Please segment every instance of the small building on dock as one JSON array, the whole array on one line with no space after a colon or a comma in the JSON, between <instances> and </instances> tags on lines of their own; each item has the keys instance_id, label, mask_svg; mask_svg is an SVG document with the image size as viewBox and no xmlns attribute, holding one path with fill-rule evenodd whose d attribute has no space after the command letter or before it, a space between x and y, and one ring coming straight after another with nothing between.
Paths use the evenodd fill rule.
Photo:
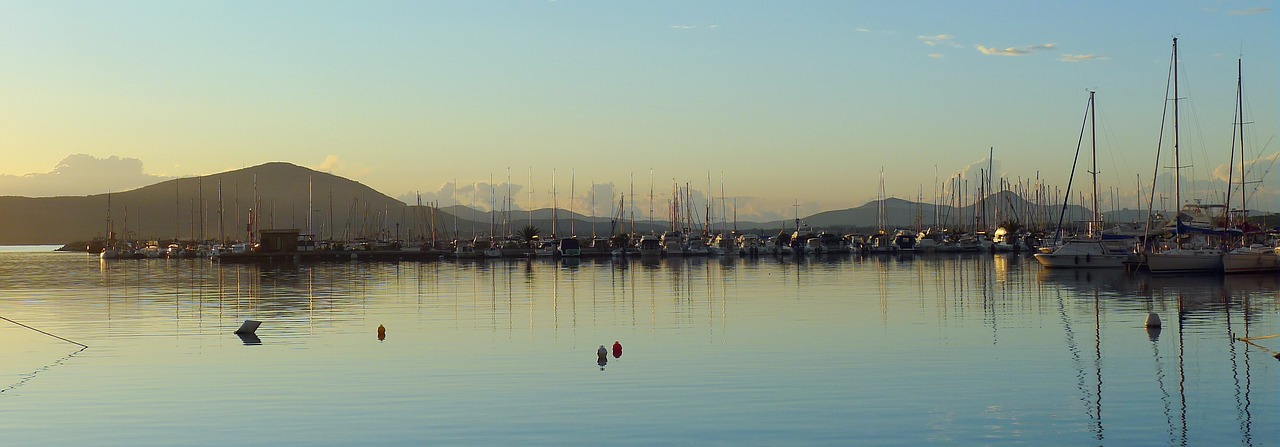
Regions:
<instances>
[{"instance_id":1,"label":"small building on dock","mask_svg":"<svg viewBox=\"0 0 1280 447\"><path fill-rule=\"evenodd\" d=\"M257 251L260 253L289 253L314 251L315 247L315 243L313 235L303 235L299 229L264 229L260 231L260 243Z\"/></svg>"}]
</instances>

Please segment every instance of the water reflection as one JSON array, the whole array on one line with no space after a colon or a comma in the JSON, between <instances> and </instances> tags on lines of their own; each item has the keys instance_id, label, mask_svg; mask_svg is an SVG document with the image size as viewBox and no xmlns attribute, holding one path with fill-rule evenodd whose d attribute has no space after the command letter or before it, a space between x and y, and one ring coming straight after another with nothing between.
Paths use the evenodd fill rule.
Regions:
<instances>
[{"instance_id":1,"label":"water reflection","mask_svg":"<svg viewBox=\"0 0 1280 447\"><path fill-rule=\"evenodd\" d=\"M262 345L262 341L256 334L252 333L235 333L240 339L245 346L258 346Z\"/></svg>"},{"instance_id":2,"label":"water reflection","mask_svg":"<svg viewBox=\"0 0 1280 447\"><path fill-rule=\"evenodd\" d=\"M849 439L861 432L892 432L890 443L1016 444L1051 438L1064 444L1256 445L1276 438L1271 422L1277 414L1275 362L1265 350L1235 339L1268 335L1277 322L1277 279L1273 276L1176 278L1097 271L1046 271L1023 255L942 254L907 257L809 257L718 259L583 259L573 262L532 259L469 262L301 264L280 266L222 265L196 261L39 261L60 274L0 262L0 269L38 272L22 280L0 275L0 307L112 352L79 363L89 376L112 370L104 361L153 362L159 348L165 361L208 363L182 366L191 372L216 367L232 356L285 353L290 359L263 373L312 381L282 401L331 403L324 377L354 377L365 360L387 365L386 382L403 414L443 413L447 425L466 428L475 414L496 411L503 421L525 420L493 408L493 402L515 405L519 414L544 404L546 395L568 396L612 377L610 406L574 400L582 411L616 417L616 406L656 415L676 406L716 424L688 425L686 420L646 419L637 431L652 436L655 425L684 433L711 431L715 439L733 439L735 431L779 431L799 441ZM225 338L244 318L268 322L270 343L259 349L240 349L263 341ZM527 422L559 436L585 424L538 413ZM143 387L117 381L106 387L136 394L140 408L161 399ZM628 339L628 348L643 353L643 364L621 363L622 343L598 345L609 338ZM591 373L578 361L597 343L597 369L614 365L608 376ZM1165 319L1163 331L1143 327L1144 318L1153 311ZM396 342L372 345L367 332L376 327L379 341L393 328ZM464 438L510 445L520 438ZM380 383L367 383L361 393L378 394ZM504 384L528 382L536 394ZM284 423L298 423L288 411L280 411Z\"/></svg>"},{"instance_id":3,"label":"water reflection","mask_svg":"<svg viewBox=\"0 0 1280 447\"><path fill-rule=\"evenodd\" d=\"M601 344L597 352L597 358L598 356L597 364L602 372L603 371L608 362L608 350Z\"/></svg>"}]
</instances>

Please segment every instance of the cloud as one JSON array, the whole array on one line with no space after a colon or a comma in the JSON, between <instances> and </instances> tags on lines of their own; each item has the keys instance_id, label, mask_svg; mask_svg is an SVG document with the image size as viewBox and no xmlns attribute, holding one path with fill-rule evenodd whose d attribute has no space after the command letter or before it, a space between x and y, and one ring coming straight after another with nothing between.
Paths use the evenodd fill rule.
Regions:
<instances>
[{"instance_id":1,"label":"cloud","mask_svg":"<svg viewBox=\"0 0 1280 447\"><path fill-rule=\"evenodd\" d=\"M1091 54L1064 54L1059 57L1059 61L1066 62L1078 62L1094 60L1104 60L1108 57Z\"/></svg>"},{"instance_id":2,"label":"cloud","mask_svg":"<svg viewBox=\"0 0 1280 447\"><path fill-rule=\"evenodd\" d=\"M950 195L952 190L957 188L962 189L967 188L968 193L976 193L983 180L991 181L993 187L998 183L997 179L1005 175L1001 160L983 158L970 163L959 171L952 173L949 177L938 179L939 193L945 196ZM992 176L991 172L997 173Z\"/></svg>"},{"instance_id":3,"label":"cloud","mask_svg":"<svg viewBox=\"0 0 1280 447\"><path fill-rule=\"evenodd\" d=\"M425 205L436 205L443 207L458 205L466 206L485 211L493 209L502 210L519 210L528 209L528 195L522 194L523 186L517 184L480 182L470 183L457 183L450 181L442 184L434 190L422 192L410 192L399 195L395 198L407 204L417 204L419 200ZM508 196L511 200L508 207Z\"/></svg>"},{"instance_id":4,"label":"cloud","mask_svg":"<svg viewBox=\"0 0 1280 447\"><path fill-rule=\"evenodd\" d=\"M1246 161L1244 168L1246 171L1246 182L1252 182L1257 172L1269 172L1272 168L1280 159L1280 153L1274 153L1270 155L1256 159ZM1213 167L1212 174L1213 178L1224 182L1228 181L1231 174L1235 176L1233 181L1238 184L1240 180L1240 166L1237 164L1233 166L1225 163Z\"/></svg>"},{"instance_id":5,"label":"cloud","mask_svg":"<svg viewBox=\"0 0 1280 447\"><path fill-rule=\"evenodd\" d=\"M66 157L49 172L28 174L20 176L8 175L0 175L0 195L12 195L34 197L69 196L99 194L108 192L130 190L173 178L143 173L143 162L136 158L123 158L113 155L106 158L99 158L85 154L74 154Z\"/></svg>"},{"instance_id":6,"label":"cloud","mask_svg":"<svg viewBox=\"0 0 1280 447\"><path fill-rule=\"evenodd\" d=\"M1256 15L1268 13L1271 11L1271 8L1265 7L1256 7L1247 9L1239 10L1228 10L1227 15L1237 16L1241 16Z\"/></svg>"},{"instance_id":7,"label":"cloud","mask_svg":"<svg viewBox=\"0 0 1280 447\"><path fill-rule=\"evenodd\" d=\"M315 169L321 171L331 171L337 168L341 165L341 162L337 156L333 155L328 155L320 165L315 166Z\"/></svg>"},{"instance_id":8,"label":"cloud","mask_svg":"<svg viewBox=\"0 0 1280 447\"><path fill-rule=\"evenodd\" d=\"M669 28L679 30L691 30L695 29L704 28L708 30L713 31L717 30L721 26L717 24L711 24L703 26L693 25L670 25Z\"/></svg>"},{"instance_id":9,"label":"cloud","mask_svg":"<svg viewBox=\"0 0 1280 447\"><path fill-rule=\"evenodd\" d=\"M312 168L318 171L325 172L349 178L359 178L364 177L371 173L371 169L365 166L351 164L346 162L335 155L327 155L322 163Z\"/></svg>"},{"instance_id":10,"label":"cloud","mask_svg":"<svg viewBox=\"0 0 1280 447\"><path fill-rule=\"evenodd\" d=\"M976 45L976 48L982 53L988 55L1013 56L1024 56L1032 54L1036 52L1054 49L1057 45L1053 43L1046 43L1046 44L1018 47L998 48L988 47L981 45Z\"/></svg>"},{"instance_id":11,"label":"cloud","mask_svg":"<svg viewBox=\"0 0 1280 447\"><path fill-rule=\"evenodd\" d=\"M933 58L943 58L944 56L943 54L939 53L930 53L928 56L928 57Z\"/></svg>"},{"instance_id":12,"label":"cloud","mask_svg":"<svg viewBox=\"0 0 1280 447\"><path fill-rule=\"evenodd\" d=\"M872 33L873 31L867 28L863 28L859 27L860 28L855 28L855 31L865 33Z\"/></svg>"},{"instance_id":13,"label":"cloud","mask_svg":"<svg viewBox=\"0 0 1280 447\"><path fill-rule=\"evenodd\" d=\"M917 39L929 46L934 46L951 40L954 36L947 34L938 34L940 35L928 36L923 35L917 36Z\"/></svg>"}]
</instances>

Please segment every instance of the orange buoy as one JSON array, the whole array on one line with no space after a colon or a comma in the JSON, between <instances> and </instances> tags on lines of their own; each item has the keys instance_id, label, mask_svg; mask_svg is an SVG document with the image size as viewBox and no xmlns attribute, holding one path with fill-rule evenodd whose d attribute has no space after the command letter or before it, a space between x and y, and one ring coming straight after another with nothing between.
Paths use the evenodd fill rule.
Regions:
<instances>
[{"instance_id":1,"label":"orange buoy","mask_svg":"<svg viewBox=\"0 0 1280 447\"><path fill-rule=\"evenodd\" d=\"M386 334L386 330L384 326L383 325L379 325L377 329L377 337L379 341L381 341L385 340Z\"/></svg>"}]
</instances>

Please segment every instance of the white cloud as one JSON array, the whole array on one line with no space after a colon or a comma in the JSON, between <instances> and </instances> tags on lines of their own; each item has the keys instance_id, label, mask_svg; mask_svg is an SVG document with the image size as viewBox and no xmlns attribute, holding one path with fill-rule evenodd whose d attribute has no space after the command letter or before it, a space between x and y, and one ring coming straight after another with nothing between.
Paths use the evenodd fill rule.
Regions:
<instances>
[{"instance_id":1,"label":"white cloud","mask_svg":"<svg viewBox=\"0 0 1280 447\"><path fill-rule=\"evenodd\" d=\"M0 195L10 195L38 197L89 195L109 192L131 190L172 178L170 177L147 174L143 171L143 162L136 158L122 158L114 155L104 158L99 158L85 154L74 154L66 157L49 172L28 174L20 176L0 175Z\"/></svg>"},{"instance_id":2,"label":"white cloud","mask_svg":"<svg viewBox=\"0 0 1280 447\"><path fill-rule=\"evenodd\" d=\"M528 209L529 201L527 194L522 194L523 186L516 184L480 182L468 183L456 183L452 180L442 184L436 189L432 191L409 192L400 195L396 198L407 204L418 204L419 198L424 205L436 205L443 207L458 205L466 206L486 211L496 208L498 210L519 210ZM510 206L506 205L510 196Z\"/></svg>"},{"instance_id":3,"label":"white cloud","mask_svg":"<svg viewBox=\"0 0 1280 447\"><path fill-rule=\"evenodd\" d=\"M977 45L976 48L982 53L988 55L1013 56L1023 56L1030 55L1037 52L1054 49L1057 45L1053 43L1046 43L1046 44L1018 47L996 48Z\"/></svg>"},{"instance_id":4,"label":"white cloud","mask_svg":"<svg viewBox=\"0 0 1280 447\"><path fill-rule=\"evenodd\" d=\"M315 170L349 178L361 178L366 176L372 172L370 168L360 165L352 164L342 160L337 155L327 155L321 164L311 167Z\"/></svg>"},{"instance_id":5,"label":"white cloud","mask_svg":"<svg viewBox=\"0 0 1280 447\"><path fill-rule=\"evenodd\" d=\"M1108 57L1091 54L1064 54L1059 57L1059 61L1066 62L1078 62L1094 60L1104 60Z\"/></svg>"},{"instance_id":6,"label":"white cloud","mask_svg":"<svg viewBox=\"0 0 1280 447\"><path fill-rule=\"evenodd\" d=\"M921 41L927 45L934 46L951 40L954 36L947 34L938 34L940 35L927 36L921 35L916 37Z\"/></svg>"},{"instance_id":7,"label":"white cloud","mask_svg":"<svg viewBox=\"0 0 1280 447\"><path fill-rule=\"evenodd\" d=\"M1272 8L1264 7L1256 7L1247 9L1239 10L1231 10L1227 11L1227 15L1240 16L1255 15L1264 14L1270 12Z\"/></svg>"},{"instance_id":8,"label":"white cloud","mask_svg":"<svg viewBox=\"0 0 1280 447\"><path fill-rule=\"evenodd\" d=\"M1244 168L1246 171L1246 181L1251 182L1255 181L1258 172L1269 172L1272 168L1280 159L1280 153L1274 153L1265 157L1246 161ZM1229 176L1234 176L1233 182L1238 183L1240 180L1240 167L1238 160L1234 166L1225 163L1215 166L1212 172L1213 178L1224 182L1228 181Z\"/></svg>"}]
</instances>

